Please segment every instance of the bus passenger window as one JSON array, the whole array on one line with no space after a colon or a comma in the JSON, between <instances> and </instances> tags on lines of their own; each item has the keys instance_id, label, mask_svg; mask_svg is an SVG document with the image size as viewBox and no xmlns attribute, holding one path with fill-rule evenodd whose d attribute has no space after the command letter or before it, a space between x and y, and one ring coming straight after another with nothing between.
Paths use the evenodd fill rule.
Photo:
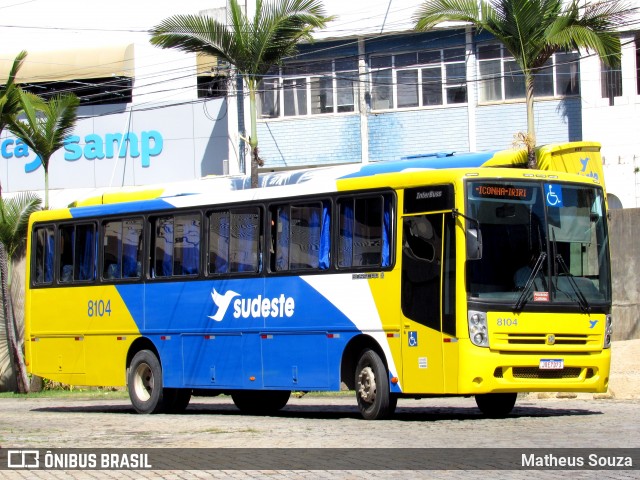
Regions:
<instances>
[{"instance_id":1,"label":"bus passenger window","mask_svg":"<svg viewBox=\"0 0 640 480\"><path fill-rule=\"evenodd\" d=\"M155 220L155 232L152 264L153 268L152 276L158 277L197 275L199 271L200 245L200 214L187 214L183 215L160 217Z\"/></svg>"},{"instance_id":2,"label":"bus passenger window","mask_svg":"<svg viewBox=\"0 0 640 480\"><path fill-rule=\"evenodd\" d=\"M154 240L153 259L152 263L153 267L153 277L165 277L173 275L173 248L174 240L173 217L160 217L155 220L155 233Z\"/></svg>"},{"instance_id":3,"label":"bus passenger window","mask_svg":"<svg viewBox=\"0 0 640 480\"><path fill-rule=\"evenodd\" d=\"M31 272L34 283L39 284L50 284L53 280L54 241L54 231L52 227L44 227L35 229L35 239L36 247L34 253L34 259L33 263L35 270Z\"/></svg>"},{"instance_id":4,"label":"bus passenger window","mask_svg":"<svg viewBox=\"0 0 640 480\"><path fill-rule=\"evenodd\" d=\"M94 225L77 225L76 230L74 264L74 272L73 279L78 281L91 280L95 280L95 275L96 238Z\"/></svg>"},{"instance_id":5,"label":"bus passenger window","mask_svg":"<svg viewBox=\"0 0 640 480\"><path fill-rule=\"evenodd\" d=\"M262 234L260 209L256 207L248 207L209 213L208 263L208 274L216 274L258 272L261 267L260 239Z\"/></svg>"},{"instance_id":6,"label":"bus passenger window","mask_svg":"<svg viewBox=\"0 0 640 480\"><path fill-rule=\"evenodd\" d=\"M231 216L230 249L229 255L230 263L230 272L257 272L259 269L259 253L260 223L260 216L258 208L250 208L243 210L233 211Z\"/></svg>"},{"instance_id":7,"label":"bus passenger window","mask_svg":"<svg viewBox=\"0 0 640 480\"><path fill-rule=\"evenodd\" d=\"M307 206L291 207L291 214L290 237L290 269L313 269L319 267L320 234L321 230L320 218L322 213L320 203L312 206Z\"/></svg>"},{"instance_id":8,"label":"bus passenger window","mask_svg":"<svg viewBox=\"0 0 640 480\"><path fill-rule=\"evenodd\" d=\"M278 207L274 217L276 223L272 229L272 244L274 249L271 268L275 271L300 270L307 269L327 269L330 265L330 203L326 201L298 205Z\"/></svg>"},{"instance_id":9,"label":"bus passenger window","mask_svg":"<svg viewBox=\"0 0 640 480\"><path fill-rule=\"evenodd\" d=\"M230 231L229 224L229 211L212 212L209 217L209 273L219 274L228 272L229 258L228 260Z\"/></svg>"},{"instance_id":10,"label":"bus passenger window","mask_svg":"<svg viewBox=\"0 0 640 480\"><path fill-rule=\"evenodd\" d=\"M174 250L174 275L197 275L199 271L200 247L200 218L199 214L176 216L174 220L174 237L175 241Z\"/></svg>"},{"instance_id":11,"label":"bus passenger window","mask_svg":"<svg viewBox=\"0 0 640 480\"><path fill-rule=\"evenodd\" d=\"M109 280L127 278L141 278L142 246L143 233L142 224L142 219L127 219L104 223L103 258L103 262L102 279Z\"/></svg>"},{"instance_id":12,"label":"bus passenger window","mask_svg":"<svg viewBox=\"0 0 640 480\"><path fill-rule=\"evenodd\" d=\"M59 281L66 283L71 282L73 273L73 242L74 226L64 226L59 229L59 244L60 248L58 256L59 258Z\"/></svg>"},{"instance_id":13,"label":"bus passenger window","mask_svg":"<svg viewBox=\"0 0 640 480\"><path fill-rule=\"evenodd\" d=\"M60 227L59 242L60 246L59 259L59 267L60 265L59 278L60 282L66 283L75 281L95 280L96 244L95 226L91 224L79 225L65 225Z\"/></svg>"},{"instance_id":14,"label":"bus passenger window","mask_svg":"<svg viewBox=\"0 0 640 480\"><path fill-rule=\"evenodd\" d=\"M389 195L372 197L343 199L339 201L340 220L339 228L338 267L377 266L385 267L390 265L391 212L391 200Z\"/></svg>"}]
</instances>

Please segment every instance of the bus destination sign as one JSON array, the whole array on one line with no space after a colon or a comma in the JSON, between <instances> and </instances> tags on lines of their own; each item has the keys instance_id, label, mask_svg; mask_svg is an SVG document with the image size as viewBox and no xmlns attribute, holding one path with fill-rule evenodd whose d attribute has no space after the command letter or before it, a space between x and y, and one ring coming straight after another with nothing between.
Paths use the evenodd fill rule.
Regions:
<instances>
[{"instance_id":1,"label":"bus destination sign","mask_svg":"<svg viewBox=\"0 0 640 480\"><path fill-rule=\"evenodd\" d=\"M475 184L473 188L473 196L476 198L483 198L500 199L510 201L530 201L533 197L534 188L530 186L517 185L495 184Z\"/></svg>"}]
</instances>

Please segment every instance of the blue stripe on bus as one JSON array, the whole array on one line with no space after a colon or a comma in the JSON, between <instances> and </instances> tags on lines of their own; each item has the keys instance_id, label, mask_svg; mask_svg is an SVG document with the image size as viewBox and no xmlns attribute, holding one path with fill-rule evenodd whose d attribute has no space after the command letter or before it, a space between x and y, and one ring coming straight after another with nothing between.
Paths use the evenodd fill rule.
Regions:
<instances>
[{"instance_id":1,"label":"blue stripe on bus","mask_svg":"<svg viewBox=\"0 0 640 480\"><path fill-rule=\"evenodd\" d=\"M176 207L163 199L150 199L139 201L114 203L91 206L73 207L69 209L73 218L94 218L104 215L123 214L140 211L139 212L172 209Z\"/></svg>"},{"instance_id":2,"label":"blue stripe on bus","mask_svg":"<svg viewBox=\"0 0 640 480\"><path fill-rule=\"evenodd\" d=\"M156 346L163 366L163 384L167 387L195 387L249 389L259 388L333 390L340 388L340 355L349 340L360 333L352 321L325 297L299 277L280 277L271 279L252 278L118 285L117 289L142 334L152 340ZM330 339L327 333L339 333ZM345 294L338 287L336 295ZM376 322L372 319L372 329Z\"/></svg>"},{"instance_id":3,"label":"blue stripe on bus","mask_svg":"<svg viewBox=\"0 0 640 480\"><path fill-rule=\"evenodd\" d=\"M118 291L140 331L169 332L212 332L229 329L256 330L273 329L277 330L334 329L354 328L353 322L327 299L298 276L268 278L246 278L176 282L150 282L145 285L139 284L116 285ZM240 307L240 311L236 310L236 302ZM344 294L338 290L337 295Z\"/></svg>"},{"instance_id":4,"label":"blue stripe on bus","mask_svg":"<svg viewBox=\"0 0 640 480\"><path fill-rule=\"evenodd\" d=\"M480 153L472 153L450 156L441 157L437 156L427 156L420 158L388 162L373 163L365 165L356 172L340 177L342 179L364 177L378 174L395 173L412 169L433 169L456 168L473 168L480 167L494 156L495 152L482 152Z\"/></svg>"}]
</instances>

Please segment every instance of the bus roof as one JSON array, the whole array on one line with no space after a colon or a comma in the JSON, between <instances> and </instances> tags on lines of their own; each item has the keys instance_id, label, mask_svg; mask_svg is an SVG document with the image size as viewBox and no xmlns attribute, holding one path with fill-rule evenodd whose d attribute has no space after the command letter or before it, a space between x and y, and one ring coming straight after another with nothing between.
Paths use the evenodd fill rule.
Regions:
<instances>
[{"instance_id":1,"label":"bus roof","mask_svg":"<svg viewBox=\"0 0 640 480\"><path fill-rule=\"evenodd\" d=\"M290 186L282 194L298 195L323 191L336 191L336 181L342 180L362 178L385 174L418 171L462 168L505 167L521 167L526 165L527 154L525 149L514 149L458 154L447 152L433 154L415 155L397 161L379 162L364 164L348 164L336 166L264 173L259 176L259 187ZM106 189L100 194L76 201L69 205L71 209L112 205L113 213L131 212L138 207L142 210L172 208L177 197L205 194L215 197L225 195L232 191L245 191L234 195L236 201L256 199L271 194L250 189L250 178L246 176L214 176L191 181L152 186ZM539 165L541 169L578 173L577 168L582 164L577 160L571 163L549 161L562 153L565 158L578 155L585 151L598 153L596 163L600 164L599 144L591 142L571 142L566 144L546 145L538 149ZM83 212L82 216L86 216L93 209L89 208ZM105 212L103 207L94 212ZM116 205L127 203L120 208ZM137 206L136 202L144 202Z\"/></svg>"}]
</instances>

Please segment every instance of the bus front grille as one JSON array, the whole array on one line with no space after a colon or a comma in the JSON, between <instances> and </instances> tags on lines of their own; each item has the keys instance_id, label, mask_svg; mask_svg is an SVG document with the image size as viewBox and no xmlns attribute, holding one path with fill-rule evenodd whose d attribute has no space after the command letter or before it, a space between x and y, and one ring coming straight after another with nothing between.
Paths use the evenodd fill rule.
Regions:
<instances>
[{"instance_id":1,"label":"bus front grille","mask_svg":"<svg viewBox=\"0 0 640 480\"><path fill-rule=\"evenodd\" d=\"M549 336L546 334L509 334L508 337L507 342L512 345L547 345ZM588 341L588 335L581 335L577 334L573 335L569 334L559 334L554 336L554 345L587 345Z\"/></svg>"},{"instance_id":2,"label":"bus front grille","mask_svg":"<svg viewBox=\"0 0 640 480\"><path fill-rule=\"evenodd\" d=\"M536 367L513 367L511 370L511 374L513 378L522 379L556 379L579 378L583 369L579 367L569 367L559 370L542 370ZM503 367L499 367L494 370L494 378L504 378L505 369ZM593 369L588 368L585 374L585 378L591 378L595 375Z\"/></svg>"}]
</instances>

